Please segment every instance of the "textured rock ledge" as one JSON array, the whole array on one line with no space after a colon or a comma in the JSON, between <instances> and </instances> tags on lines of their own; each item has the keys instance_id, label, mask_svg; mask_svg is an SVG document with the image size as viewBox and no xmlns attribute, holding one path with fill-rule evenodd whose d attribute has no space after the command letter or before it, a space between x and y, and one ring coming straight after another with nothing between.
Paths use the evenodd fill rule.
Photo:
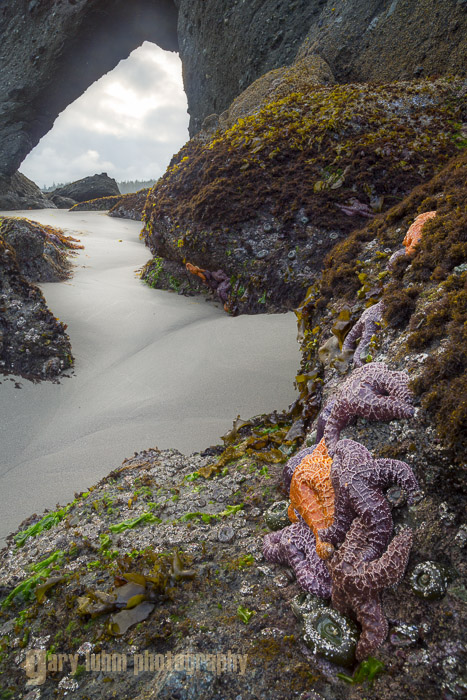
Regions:
<instances>
[{"instance_id":1,"label":"textured rock ledge","mask_svg":"<svg viewBox=\"0 0 467 700\"><path fill-rule=\"evenodd\" d=\"M68 278L71 273L70 256L76 248L82 247L77 240L50 226L44 226L28 220L4 217L0 222L0 369L3 374L17 374L36 380L54 378L73 363L70 341L66 333L66 326L55 318L47 306L44 296L34 282L57 281Z\"/></svg>"}]
</instances>

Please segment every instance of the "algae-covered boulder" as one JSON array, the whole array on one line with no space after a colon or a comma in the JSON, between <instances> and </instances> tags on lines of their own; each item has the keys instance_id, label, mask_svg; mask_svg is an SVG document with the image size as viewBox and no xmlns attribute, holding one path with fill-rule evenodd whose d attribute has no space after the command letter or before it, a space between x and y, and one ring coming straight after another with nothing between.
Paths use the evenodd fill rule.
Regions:
<instances>
[{"instance_id":1,"label":"algae-covered boulder","mask_svg":"<svg viewBox=\"0 0 467 700\"><path fill-rule=\"evenodd\" d=\"M236 101L248 114L231 123L228 112L218 118L216 130L189 141L173 159L167 171L150 192L145 206L145 239L155 256L178 264L180 271L186 262L210 271L222 270L231 280L229 311L252 313L287 310L297 305L321 269L325 255L339 241L377 214L402 200L416 186L430 179L461 146L465 105L462 82L454 79L396 83L377 86L357 84L316 86L310 78L311 69L306 62L280 72L276 81L267 77L255 88L259 104L255 112L248 95Z\"/></svg>"},{"instance_id":2,"label":"algae-covered boulder","mask_svg":"<svg viewBox=\"0 0 467 700\"><path fill-rule=\"evenodd\" d=\"M70 207L70 211L76 212L79 211L105 211L110 209L121 199L121 195L113 195L111 196L99 197L85 201L79 202Z\"/></svg>"},{"instance_id":3,"label":"algae-covered boulder","mask_svg":"<svg viewBox=\"0 0 467 700\"><path fill-rule=\"evenodd\" d=\"M71 366L73 361L70 342L65 331L66 327L51 313L39 288L30 282L22 275L14 250L4 239L0 231L0 372L18 374L35 379L47 379L55 377L64 369Z\"/></svg>"},{"instance_id":4,"label":"algae-covered boulder","mask_svg":"<svg viewBox=\"0 0 467 700\"><path fill-rule=\"evenodd\" d=\"M78 244L77 239L64 235L61 230L26 219L4 217L0 223L0 234L5 242L13 248L21 273L29 282L53 282L65 279L69 276L71 264L68 257L71 250L84 247Z\"/></svg>"},{"instance_id":5,"label":"algae-covered boulder","mask_svg":"<svg viewBox=\"0 0 467 700\"><path fill-rule=\"evenodd\" d=\"M330 338L338 338L340 347L344 345L343 340L367 308L378 300L382 301L383 312L379 330L373 335L367 360L385 358L389 343L393 343L391 354L399 361L407 355L415 358L411 386L421 406L420 419L428 430L436 431L437 448L446 450L450 462L448 467L440 462L432 467L431 480L461 488L466 450L464 437L467 426L467 333L467 151L452 160L427 183L414 189L402 202L381 215L337 245L326 258L323 272L297 311L302 361L297 381L301 394L302 420L313 415L309 405L314 405L314 416L320 404L313 395L313 382L318 376L321 390L323 371L345 372L348 364L337 352L327 356L323 351ZM392 254L401 249L403 239L412 222L424 212L436 212L422 227L420 240L411 255L404 254L391 263Z\"/></svg>"},{"instance_id":6,"label":"algae-covered boulder","mask_svg":"<svg viewBox=\"0 0 467 700\"><path fill-rule=\"evenodd\" d=\"M80 202L71 207L70 211L103 211L108 210L110 216L118 218L125 218L135 220L141 220L144 207L149 189L147 188L132 193L102 197Z\"/></svg>"},{"instance_id":7,"label":"algae-covered boulder","mask_svg":"<svg viewBox=\"0 0 467 700\"><path fill-rule=\"evenodd\" d=\"M150 189L146 188L133 193L126 194L119 198L111 208L109 212L110 217L123 218L134 220L141 221L143 217L143 212L149 190Z\"/></svg>"}]
</instances>

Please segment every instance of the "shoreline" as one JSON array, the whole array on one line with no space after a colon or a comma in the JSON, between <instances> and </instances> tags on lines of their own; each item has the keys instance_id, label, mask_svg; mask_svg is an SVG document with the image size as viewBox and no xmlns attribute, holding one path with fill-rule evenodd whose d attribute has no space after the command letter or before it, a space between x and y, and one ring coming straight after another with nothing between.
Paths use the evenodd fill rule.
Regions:
<instances>
[{"instance_id":1,"label":"shoreline","mask_svg":"<svg viewBox=\"0 0 467 700\"><path fill-rule=\"evenodd\" d=\"M203 299L181 297L172 293L149 289L134 273L151 255L139 239L140 222L111 219L101 212L71 214L56 209L12 213L60 227L79 237L86 248L73 260L74 276L67 282L40 284L50 309L66 324L76 361L73 369L56 384L48 382L34 383L14 376L21 388L7 377L0 377L0 429L3 452L0 482L4 497L1 508L2 538L33 513L54 508L57 501L68 503L76 493L95 483L135 451L155 445L162 449L174 448L188 454L218 443L237 415L249 416L284 408L295 399L291 380L300 362L294 314L232 317ZM90 234L96 224L100 233Z\"/></svg>"}]
</instances>

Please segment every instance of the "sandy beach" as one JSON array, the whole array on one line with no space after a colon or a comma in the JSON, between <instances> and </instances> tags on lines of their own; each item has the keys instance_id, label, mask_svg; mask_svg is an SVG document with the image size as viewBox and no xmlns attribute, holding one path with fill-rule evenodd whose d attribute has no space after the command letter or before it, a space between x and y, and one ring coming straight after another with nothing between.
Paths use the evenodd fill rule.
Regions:
<instances>
[{"instance_id":1,"label":"sandy beach","mask_svg":"<svg viewBox=\"0 0 467 700\"><path fill-rule=\"evenodd\" d=\"M151 255L139 239L140 222L109 218L104 212L72 213L58 209L8 213L47 223L77 235L86 248L76 258L73 278L66 282L41 285L51 311L67 324L75 358L75 368L57 384L46 382L37 384L18 378L20 389L7 377L0 377L0 515L0 537L4 537L29 515L71 500L75 492L86 489L138 450L155 446L176 448L187 454L220 442L219 437L229 429L238 413L245 418L275 409L285 409L294 399L293 377L300 363L294 314L229 317L219 308L203 299L188 298L148 288L134 273Z\"/></svg>"}]
</instances>

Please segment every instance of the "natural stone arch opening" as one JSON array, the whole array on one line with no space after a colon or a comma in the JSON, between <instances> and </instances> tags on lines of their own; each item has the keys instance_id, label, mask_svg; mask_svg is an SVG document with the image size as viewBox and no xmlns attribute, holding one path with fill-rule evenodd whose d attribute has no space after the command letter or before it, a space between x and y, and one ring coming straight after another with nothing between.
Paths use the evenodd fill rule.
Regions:
<instances>
[{"instance_id":1,"label":"natural stone arch opening","mask_svg":"<svg viewBox=\"0 0 467 700\"><path fill-rule=\"evenodd\" d=\"M165 171L172 157L188 139L187 97L183 87L181 62L178 53L166 51L153 43L145 41L110 71L96 81L58 115L52 127L21 163L20 172L43 189L54 188L96 173L106 172L118 182L137 181L139 188L157 180ZM127 192L123 183L122 193Z\"/></svg>"},{"instance_id":2,"label":"natural stone arch opening","mask_svg":"<svg viewBox=\"0 0 467 700\"><path fill-rule=\"evenodd\" d=\"M16 171L25 157L51 128L57 115L82 94L94 82L113 68L146 40L170 51L178 51L177 25L178 11L172 0L102 0L98 4L82 0L70 0L57 3L52 0L30 0L24 11L24 0L15 0L3 9L0 18L3 41L3 60L7 63L8 78L1 87L0 100L3 104L4 122L0 135L0 174L11 175Z\"/></svg>"}]
</instances>

